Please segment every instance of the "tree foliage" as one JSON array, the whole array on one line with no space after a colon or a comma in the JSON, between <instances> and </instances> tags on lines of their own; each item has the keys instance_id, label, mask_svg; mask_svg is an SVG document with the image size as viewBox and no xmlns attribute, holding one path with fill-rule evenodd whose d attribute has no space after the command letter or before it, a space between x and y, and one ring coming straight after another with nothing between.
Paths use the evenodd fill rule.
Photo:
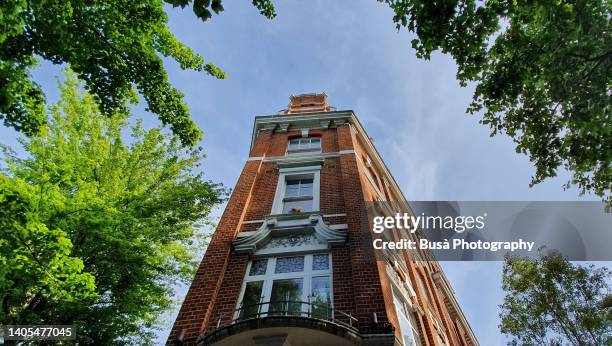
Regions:
<instances>
[{"instance_id":1,"label":"tree foliage","mask_svg":"<svg viewBox=\"0 0 612 346\"><path fill-rule=\"evenodd\" d=\"M90 304L97 298L93 275L83 271L84 265L81 259L72 255L73 245L66 233L60 229L49 229L39 218L35 211L38 207L39 192L32 186L21 180L13 180L0 174L0 302L2 302L2 317L0 323L7 323L15 316L19 316L30 324L42 323L41 319L30 314L42 300L55 303L60 302L67 304Z\"/></svg>"},{"instance_id":2,"label":"tree foliage","mask_svg":"<svg viewBox=\"0 0 612 346\"><path fill-rule=\"evenodd\" d=\"M612 287L608 284L611 272L605 268L586 267L572 264L558 253L551 253L536 259L528 259L517 257L507 257L503 270L503 288L506 293L500 316L502 333L512 335L511 345L609 345L612 341Z\"/></svg>"},{"instance_id":3,"label":"tree foliage","mask_svg":"<svg viewBox=\"0 0 612 346\"><path fill-rule=\"evenodd\" d=\"M2 309L0 324L77 324L79 341L89 344L107 344L113 340L133 343L148 342L151 336L149 329L172 302L172 285L178 281L188 282L195 269L194 249L197 245L198 225L207 220L211 208L223 198L225 192L221 186L204 180L201 173L196 173L202 156L200 149L183 150L177 137L167 135L159 128L144 130L138 122L129 129L126 120L129 114L117 113L103 118L93 96L78 89L79 84L74 74L68 74L66 83L61 86L61 100L50 108L50 120L39 134L20 141L28 156L19 157L5 147L5 173L0 175L0 296Z\"/></svg>"},{"instance_id":4,"label":"tree foliage","mask_svg":"<svg viewBox=\"0 0 612 346\"><path fill-rule=\"evenodd\" d=\"M37 56L56 64L67 63L86 84L87 89L94 95L103 114L109 115L118 112L125 112L126 102L134 97L134 88L143 95L151 112L156 114L164 125L169 125L184 145L194 146L201 137L201 131L192 120L188 109L183 100L183 94L170 84L160 56L172 58L184 69L203 71L217 78L225 78L225 74L213 64L207 63L189 47L178 41L168 28L168 19L164 9L165 2L182 7L191 5L194 13L202 20L210 19L211 11L218 13L223 10L220 0L145 0L129 1L115 0L93 1L75 0L69 1L13 0L0 2L0 117L4 123L28 135L35 135L46 121L44 94L32 78L29 70L37 63ZM253 0L253 4L267 17L272 18L275 14L270 0Z\"/></svg>"},{"instance_id":5,"label":"tree foliage","mask_svg":"<svg viewBox=\"0 0 612 346\"><path fill-rule=\"evenodd\" d=\"M556 175L558 168L563 166L574 174L565 187L576 185L583 193L588 191L600 196L612 206L612 72L612 2L608 0L600 1L498 1L453 0L443 1L413 0L378 0L389 4L395 13L394 20L398 29L405 27L417 36L412 42L419 58L428 59L435 50L452 55L457 65L457 77L463 87L474 81L476 87L472 102L468 109L470 113L484 112L481 122L490 127L492 136L503 132L515 140L517 152L527 154L536 168L531 184L536 184Z\"/></svg>"}]
</instances>

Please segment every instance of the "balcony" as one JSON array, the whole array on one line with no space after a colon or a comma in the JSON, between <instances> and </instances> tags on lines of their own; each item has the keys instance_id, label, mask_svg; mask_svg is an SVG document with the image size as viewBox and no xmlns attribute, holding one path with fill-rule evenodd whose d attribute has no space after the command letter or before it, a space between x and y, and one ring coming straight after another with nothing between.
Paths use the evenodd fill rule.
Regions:
<instances>
[{"instance_id":1,"label":"balcony","mask_svg":"<svg viewBox=\"0 0 612 346\"><path fill-rule=\"evenodd\" d=\"M364 344L357 328L357 319L349 314L336 310L328 303L285 300L283 301L265 302L241 307L235 310L230 321L223 323L223 317L219 319L215 327L204 334L198 341L198 345L239 345L243 346L254 345L289 345L293 346L310 345L347 345Z\"/></svg>"}]
</instances>

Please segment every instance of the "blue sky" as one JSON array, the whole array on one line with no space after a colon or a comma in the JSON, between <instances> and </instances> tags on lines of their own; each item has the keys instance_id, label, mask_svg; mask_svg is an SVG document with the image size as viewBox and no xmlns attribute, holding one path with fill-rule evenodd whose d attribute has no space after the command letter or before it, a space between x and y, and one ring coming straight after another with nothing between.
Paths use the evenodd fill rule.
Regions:
<instances>
[{"instance_id":1,"label":"blue sky","mask_svg":"<svg viewBox=\"0 0 612 346\"><path fill-rule=\"evenodd\" d=\"M290 95L308 92L326 92L332 105L342 109L353 109L360 118L408 200L574 200L579 198L576 190L563 191L562 185L570 176L566 173L532 188L527 186L534 171L527 157L515 153L513 142L505 137L489 137L489 130L478 123L479 117L464 114L471 99L472 88L461 88L455 78L456 68L450 57L435 53L430 61L417 60L410 45L411 36L405 31L396 32L391 10L373 0L333 1L276 1L278 17L271 21L261 16L249 1L225 0L225 12L203 24L190 11L168 8L171 28L177 37L229 74L227 80L216 80L201 73L180 70L176 63L166 61L172 83L184 92L193 117L204 132L203 145L207 154L204 169L208 178L233 187L247 158L254 115L272 114L286 107ZM496 345L504 342L498 328L498 307L503 297L501 290L501 262L445 262L444 268L465 314L482 345ZM55 76L59 74L59 67L43 64L34 74L52 102L57 99ZM0 126L0 142L15 145L16 133ZM169 331L167 326L158 335L163 341ZM147 117L147 125L156 125L155 118ZM166 319L171 322L175 313L169 313ZM179 288L179 295L185 295L185 288ZM144 114L140 105L135 114Z\"/></svg>"}]
</instances>

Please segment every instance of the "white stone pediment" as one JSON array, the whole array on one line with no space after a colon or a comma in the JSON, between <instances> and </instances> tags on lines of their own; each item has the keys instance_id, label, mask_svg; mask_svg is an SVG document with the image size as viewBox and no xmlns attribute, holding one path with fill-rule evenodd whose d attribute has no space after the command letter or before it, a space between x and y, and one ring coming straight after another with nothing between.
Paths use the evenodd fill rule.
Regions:
<instances>
[{"instance_id":1,"label":"white stone pediment","mask_svg":"<svg viewBox=\"0 0 612 346\"><path fill-rule=\"evenodd\" d=\"M260 228L256 231L240 235L232 242L233 250L239 253L259 254L291 253L308 252L312 251L329 249L333 246L345 244L347 236L346 230L338 230L330 228L324 221L320 214L302 214L298 215L279 215L267 217Z\"/></svg>"}]
</instances>

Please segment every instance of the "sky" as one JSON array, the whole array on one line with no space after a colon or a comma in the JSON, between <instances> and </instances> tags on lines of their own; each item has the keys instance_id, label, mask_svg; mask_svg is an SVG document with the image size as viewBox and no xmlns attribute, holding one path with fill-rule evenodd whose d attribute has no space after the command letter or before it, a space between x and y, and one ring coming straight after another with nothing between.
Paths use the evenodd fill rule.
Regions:
<instances>
[{"instance_id":1,"label":"sky","mask_svg":"<svg viewBox=\"0 0 612 346\"><path fill-rule=\"evenodd\" d=\"M504 136L490 137L488 128L478 123L479 116L464 113L471 99L473 88L461 88L455 78L456 67L450 57L436 52L429 61L417 60L410 44L412 37L407 31L396 31L390 8L374 0L318 1L275 1L278 16L273 20L266 19L247 1L225 0L225 11L203 24L190 10L168 7L171 31L180 39L228 74L227 80L218 80L194 71L183 71L173 61L165 61L171 81L183 93L194 119L204 132L203 146L207 155L204 165L206 177L229 187L234 185L247 158L254 116L273 114L287 106L291 94L326 92L331 106L355 111L408 200L580 200L575 189L564 191L562 186L570 176L565 172L532 188L528 186L534 169L526 156L516 153L512 141ZM481 345L500 345L505 340L499 331L499 306L503 299L500 262L444 262L443 266L463 310ZM51 102L57 100L56 77L60 74L59 67L44 63L33 73ZM0 126L0 142L14 146L16 134L11 130ZM158 341L163 344L177 310L165 316L166 323L158 334ZM144 116L149 127L157 124L155 118L146 114L140 104L134 114ZM181 300L187 291L182 286L177 292Z\"/></svg>"}]
</instances>

